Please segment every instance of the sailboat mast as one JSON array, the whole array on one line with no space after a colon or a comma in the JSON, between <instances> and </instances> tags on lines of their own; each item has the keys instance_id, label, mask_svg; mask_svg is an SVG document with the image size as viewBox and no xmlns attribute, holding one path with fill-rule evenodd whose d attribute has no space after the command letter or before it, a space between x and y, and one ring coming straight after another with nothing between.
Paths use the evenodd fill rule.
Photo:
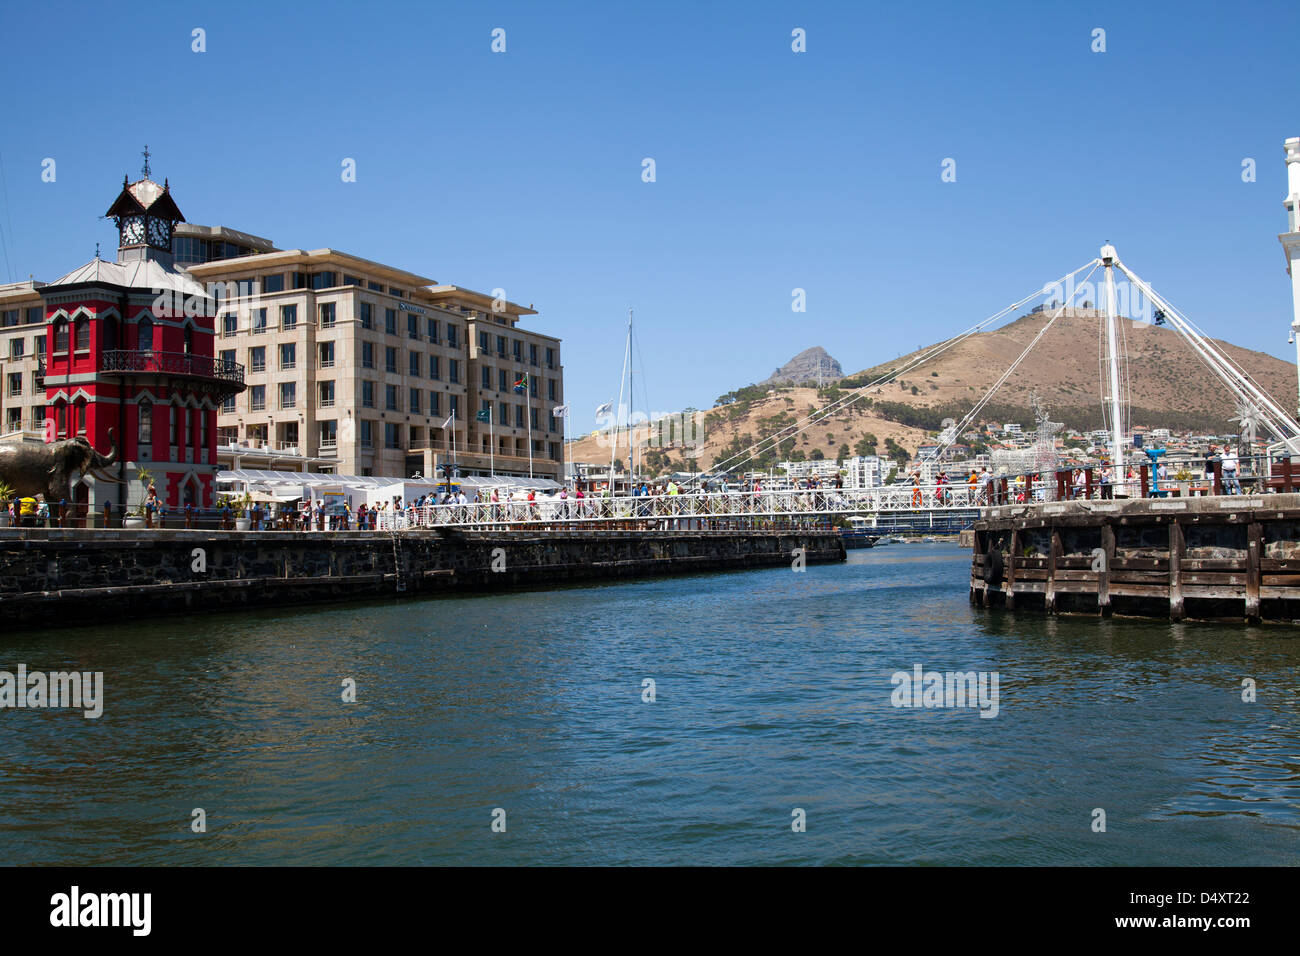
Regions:
<instances>
[{"instance_id":1,"label":"sailboat mast","mask_svg":"<svg viewBox=\"0 0 1300 956\"><path fill-rule=\"evenodd\" d=\"M626 350L629 357L628 366L629 400L628 420L627 424L629 449L629 472L632 488L636 485L636 450L632 436L632 423L635 399L634 386L634 378L635 360L632 350L633 310L629 307L629 315Z\"/></svg>"}]
</instances>

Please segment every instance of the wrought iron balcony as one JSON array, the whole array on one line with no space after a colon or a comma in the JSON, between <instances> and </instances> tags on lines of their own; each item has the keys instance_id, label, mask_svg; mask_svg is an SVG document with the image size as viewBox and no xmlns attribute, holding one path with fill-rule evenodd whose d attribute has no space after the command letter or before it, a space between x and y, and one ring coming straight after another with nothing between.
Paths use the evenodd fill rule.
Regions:
<instances>
[{"instance_id":1,"label":"wrought iron balcony","mask_svg":"<svg viewBox=\"0 0 1300 956\"><path fill-rule=\"evenodd\" d=\"M128 350L104 351L101 368L105 372L174 375L217 381L240 391L244 388L245 369L242 364L224 361L211 356L203 356L187 353Z\"/></svg>"}]
</instances>

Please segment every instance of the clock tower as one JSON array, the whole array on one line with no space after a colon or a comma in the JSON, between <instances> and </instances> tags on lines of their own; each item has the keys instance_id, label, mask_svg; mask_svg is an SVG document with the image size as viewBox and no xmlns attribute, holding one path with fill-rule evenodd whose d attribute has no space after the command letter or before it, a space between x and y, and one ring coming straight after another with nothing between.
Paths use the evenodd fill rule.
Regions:
<instances>
[{"instance_id":1,"label":"clock tower","mask_svg":"<svg viewBox=\"0 0 1300 956\"><path fill-rule=\"evenodd\" d=\"M149 178L148 151L146 147L143 177L133 183L124 178L122 191L104 215L114 218L119 231L119 243L117 261L122 263L146 259L156 261L167 268L173 265L172 241L175 224L186 221L172 198L166 179L161 186Z\"/></svg>"}]
</instances>

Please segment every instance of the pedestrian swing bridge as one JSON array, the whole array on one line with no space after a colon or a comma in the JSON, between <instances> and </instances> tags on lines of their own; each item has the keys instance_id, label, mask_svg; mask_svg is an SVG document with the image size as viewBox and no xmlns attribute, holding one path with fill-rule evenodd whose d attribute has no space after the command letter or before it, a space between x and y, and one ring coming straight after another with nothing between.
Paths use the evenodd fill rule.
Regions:
<instances>
[{"instance_id":1,"label":"pedestrian swing bridge","mask_svg":"<svg viewBox=\"0 0 1300 956\"><path fill-rule=\"evenodd\" d=\"M894 485L855 490L818 488L667 494L658 495L525 500L434 505L378 511L376 522L378 530L457 527L474 530L518 526L582 528L636 526L698 530L826 526L832 518L859 515L867 518L888 513L947 513L973 521L982 505L979 490L968 485Z\"/></svg>"},{"instance_id":2,"label":"pedestrian swing bridge","mask_svg":"<svg viewBox=\"0 0 1300 956\"><path fill-rule=\"evenodd\" d=\"M1099 256L951 338L909 357L887 372L711 466L700 485L730 483L757 456L825 421L882 385L911 372L975 334L1040 300L1051 300L1037 310L1049 317L1026 347L960 421L948 425L914 477L897 484L865 488L764 488L761 480L749 491L700 491L689 485L681 494L445 504L378 512L377 523L382 529L510 526L735 528L821 525L835 518L856 516L881 524L904 515L950 516L973 520L989 505L1013 502L1031 504L1073 497L1146 496L1148 456L1127 446L1131 384L1123 323L1118 322L1116 271L1127 278L1130 305L1144 295L1155 309L1153 322L1172 327L1235 401L1239 420L1253 440L1256 428L1268 435L1267 458L1285 461L1287 491L1291 488L1290 456L1300 454L1300 424L1245 371L1179 310L1120 260L1112 244L1104 245ZM1099 382L1111 463L1117 465L1111 486L1099 485L1089 468L1085 487L1079 488L1061 471L1050 441L1018 482L1015 474L943 483L933 480L943 453L969 429L984 408L1064 313L1091 294L1104 305L1104 321L1099 324ZM1127 480L1129 471L1142 471L1141 483ZM1099 268L1104 272L1095 288L1090 281Z\"/></svg>"}]
</instances>

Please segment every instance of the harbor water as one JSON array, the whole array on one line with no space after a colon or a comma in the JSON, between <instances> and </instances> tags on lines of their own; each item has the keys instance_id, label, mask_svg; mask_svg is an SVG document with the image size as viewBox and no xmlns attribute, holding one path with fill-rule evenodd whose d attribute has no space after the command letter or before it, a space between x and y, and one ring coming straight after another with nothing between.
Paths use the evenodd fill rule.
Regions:
<instances>
[{"instance_id":1,"label":"harbor water","mask_svg":"<svg viewBox=\"0 0 1300 956\"><path fill-rule=\"evenodd\" d=\"M1300 852L1300 629L983 613L968 605L969 551L936 542L853 551L845 564L653 579L550 590L243 612L2 634L0 669L102 671L103 715L89 720L76 710L0 709L0 823L8 864L935 864L1238 865L1295 863ZM997 674L997 716L971 706L900 708L892 674L922 670ZM355 681L356 702L343 701L347 681Z\"/></svg>"}]
</instances>

